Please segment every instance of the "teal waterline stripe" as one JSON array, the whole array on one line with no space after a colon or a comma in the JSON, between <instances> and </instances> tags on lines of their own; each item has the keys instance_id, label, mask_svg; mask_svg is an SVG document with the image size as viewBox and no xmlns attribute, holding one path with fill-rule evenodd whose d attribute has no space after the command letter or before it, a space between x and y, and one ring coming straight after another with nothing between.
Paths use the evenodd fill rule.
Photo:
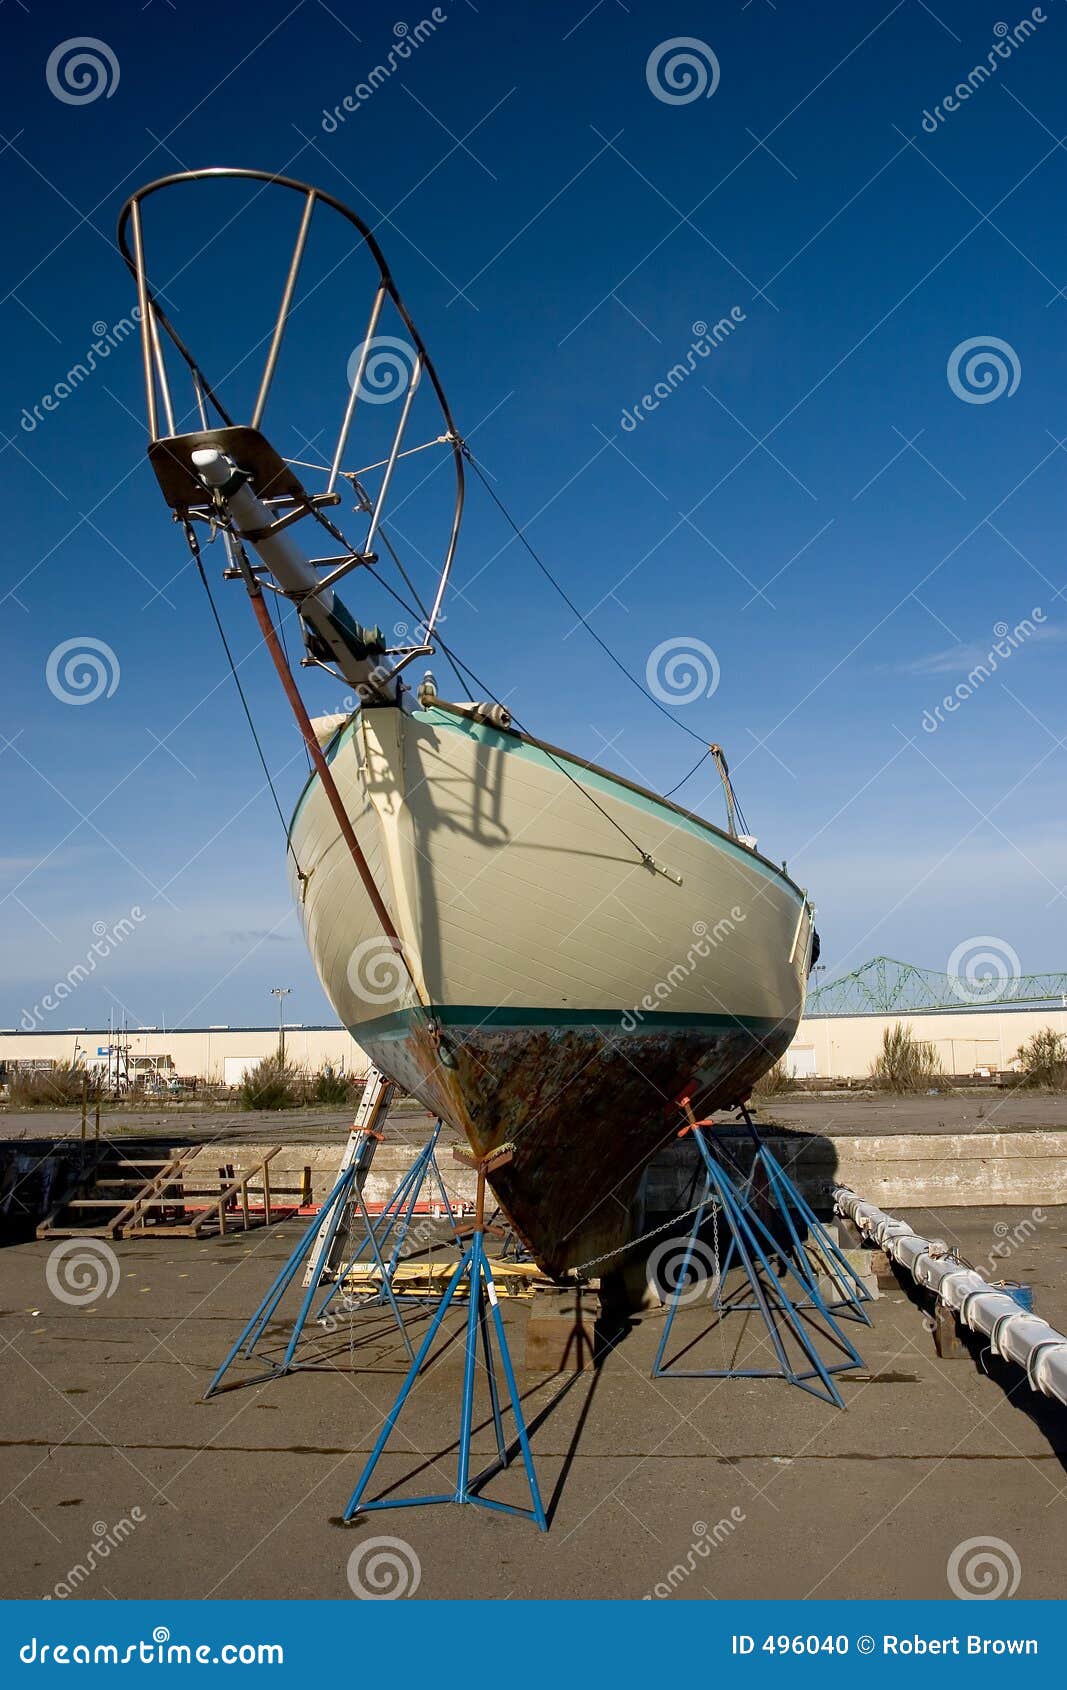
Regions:
<instances>
[{"instance_id":1,"label":"teal waterline stripe","mask_svg":"<svg viewBox=\"0 0 1067 1690\"><path fill-rule=\"evenodd\" d=\"M449 713L432 707L413 712L413 719L458 733L542 767L558 771L562 764L584 787L615 799L708 843L712 841L726 853L767 879L789 890L794 889L782 873L714 828L690 819L653 797L637 792L562 755L547 753L540 748L484 724L454 717ZM328 765L356 731L354 721L339 731L323 750ZM317 776L312 774L297 802L289 828L290 837L300 810Z\"/></svg>"},{"instance_id":2,"label":"teal waterline stripe","mask_svg":"<svg viewBox=\"0 0 1067 1690\"><path fill-rule=\"evenodd\" d=\"M687 1014L658 1011L646 1012L635 1009L614 1011L596 1010L556 1010L509 1006L431 1006L426 1010L401 1010L358 1025L351 1029L357 1041L362 1042L367 1036L384 1037L408 1032L414 1019L427 1013L444 1026L481 1027L599 1027L617 1029L624 1017L632 1019L640 1029L668 1029L730 1032L740 1029L756 1034L770 1034L783 1028L783 1019L725 1014Z\"/></svg>"}]
</instances>

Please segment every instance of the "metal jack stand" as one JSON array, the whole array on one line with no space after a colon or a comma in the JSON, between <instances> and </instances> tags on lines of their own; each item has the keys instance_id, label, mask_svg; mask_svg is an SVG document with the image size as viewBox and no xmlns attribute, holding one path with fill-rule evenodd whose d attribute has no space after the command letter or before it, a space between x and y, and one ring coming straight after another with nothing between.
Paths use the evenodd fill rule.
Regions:
<instances>
[{"instance_id":1,"label":"metal jack stand","mask_svg":"<svg viewBox=\"0 0 1067 1690\"><path fill-rule=\"evenodd\" d=\"M371 1069L335 1185L318 1215L313 1219L214 1376L205 1393L204 1401L216 1394L226 1373L240 1354L249 1359L305 1259L311 1258L304 1280L304 1293L282 1361L266 1363L269 1376L281 1376L292 1370L294 1356L318 1288L327 1274L342 1220L358 1206L369 1244L381 1274L381 1293L389 1303L410 1357L411 1347L382 1258L377 1235L366 1210L362 1191L381 1134L375 1125L386 1113L393 1086L377 1069Z\"/></svg>"},{"instance_id":2,"label":"metal jack stand","mask_svg":"<svg viewBox=\"0 0 1067 1690\"><path fill-rule=\"evenodd\" d=\"M862 1305L873 1300L870 1291L812 1209L803 1194L762 1140L745 1104L738 1108L753 1147L753 1161L748 1183L750 1191L760 1190L769 1207L773 1207L784 1222L789 1243L790 1260L798 1275L810 1288L813 1300L793 1305L798 1308L825 1308L843 1317L853 1318L870 1327L872 1321ZM837 1285L840 1295L835 1298L820 1298L815 1281L820 1277L820 1264L827 1277ZM720 1288L737 1250L733 1237L720 1270Z\"/></svg>"},{"instance_id":3,"label":"metal jack stand","mask_svg":"<svg viewBox=\"0 0 1067 1690\"><path fill-rule=\"evenodd\" d=\"M346 1523L359 1513L441 1503L471 1504L532 1520L542 1532L548 1529L490 1264L484 1247L486 1174L512 1161L512 1147L507 1145L488 1157L475 1159L455 1149L455 1158L476 1169L478 1177L475 1222L470 1242L457 1267L343 1514ZM362 1500L374 1471L463 1278L468 1278L468 1304L464 1374L461 1399L456 1483L454 1491L401 1499L381 1498L367 1503ZM505 1443L501 1409L510 1407L515 1423L517 1445L521 1451L532 1504L529 1510L478 1495L483 1484L510 1464L516 1446ZM497 1457L472 1478L470 1471L475 1378L480 1344L486 1370L497 1448ZM508 1402L502 1405L497 1385L489 1322L490 1319L508 1392Z\"/></svg>"},{"instance_id":4,"label":"metal jack stand","mask_svg":"<svg viewBox=\"0 0 1067 1690\"><path fill-rule=\"evenodd\" d=\"M351 1271L370 1250L382 1275L378 1290L359 1298L359 1308L396 1304L392 1288L393 1276L409 1231L417 1203L427 1179L432 1175L455 1243L461 1243L454 1212L437 1164L436 1149L442 1125L438 1119L431 1136L412 1165L403 1176L377 1220L367 1220L365 1208L366 1235L352 1256L333 1265L327 1263L315 1281L316 1285L329 1278L335 1280L314 1317L321 1322L332 1300L343 1287ZM383 1266L386 1242L395 1231L388 1262ZM313 1271L310 1267L305 1275L305 1286L312 1283ZM409 1357L413 1354L408 1344Z\"/></svg>"},{"instance_id":5,"label":"metal jack stand","mask_svg":"<svg viewBox=\"0 0 1067 1690\"><path fill-rule=\"evenodd\" d=\"M779 1377L843 1409L845 1405L831 1375L863 1365L862 1358L839 1325L818 1287L816 1275L797 1230L795 1216L807 1217L811 1210L770 1152L764 1149L746 1112L744 1116L759 1159L753 1173L762 1168L766 1179L765 1191L786 1224L792 1249L786 1253L759 1215L751 1197L725 1166L723 1147L704 1132L713 1123L695 1120L687 1100L684 1105L690 1122L682 1133L692 1132L705 1166L705 1189L694 1219L653 1366L653 1377L682 1378ZM676 1314L684 1299L701 1226L708 1210L724 1220L730 1241L724 1257L716 1262L716 1284L712 1301L719 1326L730 1313L757 1313L761 1316L779 1366L772 1368L721 1367L686 1370L663 1362ZM724 1275L735 1258L743 1268L754 1300L741 1303L723 1295ZM804 1312L813 1313L845 1358L835 1362L824 1361ZM838 1270L857 1277L812 1214L820 1248L833 1258ZM859 1293L867 1297L865 1286L852 1293L838 1276L846 1304L869 1324ZM791 1360L785 1343L788 1338L804 1359L798 1364ZM788 1281L791 1276L800 1290L799 1298L790 1294ZM776 1274L770 1258L777 1258L782 1272Z\"/></svg>"}]
</instances>

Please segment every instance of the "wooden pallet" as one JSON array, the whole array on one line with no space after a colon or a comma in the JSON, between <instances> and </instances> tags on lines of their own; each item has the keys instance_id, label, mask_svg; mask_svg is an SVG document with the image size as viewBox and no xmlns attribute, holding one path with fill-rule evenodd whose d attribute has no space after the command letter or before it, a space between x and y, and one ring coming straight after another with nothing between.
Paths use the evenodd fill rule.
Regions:
<instances>
[{"instance_id":1,"label":"wooden pallet","mask_svg":"<svg viewBox=\"0 0 1067 1690\"><path fill-rule=\"evenodd\" d=\"M397 1296L443 1295L456 1268L456 1260L408 1258L397 1263L391 1276L391 1283ZM558 1292L559 1287L547 1278L535 1263L515 1263L494 1259L492 1263L493 1279L499 1296L503 1298L530 1298L540 1291ZM359 1261L349 1265L342 1273L342 1289L352 1296L378 1291L381 1284L381 1274L375 1261Z\"/></svg>"}]
</instances>

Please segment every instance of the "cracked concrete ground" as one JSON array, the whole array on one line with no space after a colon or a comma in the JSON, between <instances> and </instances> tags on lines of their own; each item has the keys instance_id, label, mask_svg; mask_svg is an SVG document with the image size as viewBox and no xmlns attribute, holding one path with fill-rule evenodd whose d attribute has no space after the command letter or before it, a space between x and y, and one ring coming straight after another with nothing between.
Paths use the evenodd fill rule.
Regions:
<instances>
[{"instance_id":1,"label":"cracked concrete ground","mask_svg":"<svg viewBox=\"0 0 1067 1690\"><path fill-rule=\"evenodd\" d=\"M1034 1396L1016 1371L974 1357L938 1361L919 1304L898 1287L876 1302L871 1330L850 1327L865 1367L840 1377L844 1413L779 1380L651 1380L649 1373L663 1318L652 1314L635 1323L596 1373L548 1379L522 1371L527 1304L504 1305L551 1530L544 1538L527 1522L455 1505L372 1515L348 1529L338 1519L405 1371L403 1353L387 1312L363 1311L328 1337L316 1328L303 1349L304 1371L200 1401L209 1378L298 1236L291 1223L222 1242L148 1238L113 1246L120 1273L114 1292L81 1307L57 1299L46 1282L50 1243L15 1244L2 1252L0 1487L5 1596L153 1597L349 1597L348 1561L373 1538L398 1537L420 1569L417 1598L644 1597L936 1597L948 1595L947 1562L960 1543L993 1536L1019 1561L1019 1597L1060 1597L1067 1536L1067 1411ZM941 1231L979 1265L1021 1222L1022 1237L998 1271L1034 1282L1038 1311L1067 1326L1067 1210L1024 1212L998 1208L910 1216L920 1230ZM446 1318L444 1353L417 1385L370 1491L449 1488L454 1474L463 1311ZM728 1353L761 1365L766 1347L754 1322L735 1314L723 1333L700 1338L709 1316L699 1305L678 1317L677 1350L698 1339L688 1362L713 1367ZM522 1465L493 1481L489 1494L523 1502ZM78 1574L103 1528L119 1539L86 1575ZM479 1401L477 1449L488 1456L492 1434Z\"/></svg>"}]
</instances>

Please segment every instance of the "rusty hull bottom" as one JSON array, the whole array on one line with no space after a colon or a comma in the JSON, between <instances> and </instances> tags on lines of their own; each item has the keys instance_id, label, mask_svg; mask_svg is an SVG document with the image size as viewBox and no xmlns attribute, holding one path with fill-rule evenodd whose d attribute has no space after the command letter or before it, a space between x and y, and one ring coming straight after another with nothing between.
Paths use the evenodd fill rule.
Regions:
<instances>
[{"instance_id":1,"label":"rusty hull bottom","mask_svg":"<svg viewBox=\"0 0 1067 1690\"><path fill-rule=\"evenodd\" d=\"M379 1035L371 1025L351 1029L374 1063L403 1089L466 1136L479 1156L509 1141L515 1145L514 1161L491 1178L491 1188L544 1271L555 1278L629 1242L635 1198L645 1164L679 1129L678 1097L689 1091L698 1110L727 1106L747 1097L752 1085L789 1045L796 1022L729 1023L717 1029L683 1026L621 1030L617 1021L610 1025L497 1025L459 1022L451 1011L434 1065L427 1063L425 1034L395 1024Z\"/></svg>"}]
</instances>

